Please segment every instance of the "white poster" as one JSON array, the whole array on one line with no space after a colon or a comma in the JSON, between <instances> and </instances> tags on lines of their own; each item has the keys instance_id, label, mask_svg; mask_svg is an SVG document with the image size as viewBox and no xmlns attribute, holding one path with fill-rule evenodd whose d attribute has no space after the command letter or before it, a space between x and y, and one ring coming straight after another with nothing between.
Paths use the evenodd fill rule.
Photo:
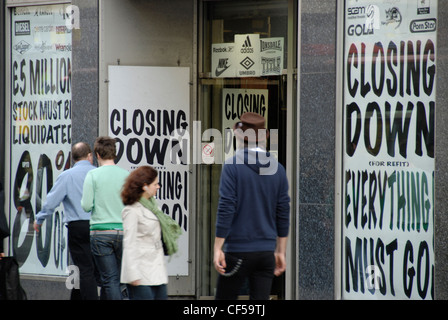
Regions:
<instances>
[{"instance_id":1,"label":"white poster","mask_svg":"<svg viewBox=\"0 0 448 320\"><path fill-rule=\"evenodd\" d=\"M268 89L228 89L224 88L222 94L223 98L222 102L223 118L222 116L223 142L223 148L224 160L235 155L236 147L234 140L233 128L243 114L247 112L254 112L266 118L266 128L268 128Z\"/></svg>"},{"instance_id":2,"label":"white poster","mask_svg":"<svg viewBox=\"0 0 448 320\"><path fill-rule=\"evenodd\" d=\"M246 34L242 35L235 35L235 49L237 65L237 77L257 77L261 75L260 45L260 39L259 34Z\"/></svg>"},{"instance_id":3,"label":"white poster","mask_svg":"<svg viewBox=\"0 0 448 320\"><path fill-rule=\"evenodd\" d=\"M10 222L13 255L17 258L23 274L65 275L68 263L67 233L63 223L64 209L62 205L57 209L51 219L47 219L41 228L41 232L37 233L33 230L34 217L40 210L48 192L59 174L70 166L71 136L71 70L72 38L71 29L67 27L66 5L52 5L50 6L34 6L13 8L11 12L11 103L10 107L11 161Z\"/></svg>"},{"instance_id":4,"label":"white poster","mask_svg":"<svg viewBox=\"0 0 448 320\"><path fill-rule=\"evenodd\" d=\"M284 40L281 36L277 38L272 38L260 39L260 48L261 70L261 76L281 75L283 68L284 44Z\"/></svg>"},{"instance_id":5,"label":"white poster","mask_svg":"<svg viewBox=\"0 0 448 320\"><path fill-rule=\"evenodd\" d=\"M236 63L235 45L232 43L225 43L221 44L212 44L212 77L218 78L231 77L236 77Z\"/></svg>"},{"instance_id":6,"label":"white poster","mask_svg":"<svg viewBox=\"0 0 448 320\"><path fill-rule=\"evenodd\" d=\"M190 179L189 169L190 145L189 129L190 113L190 69L179 67L143 67L109 66L109 135L118 140L118 150L117 165L130 171L142 165L150 165L159 171L159 182L161 186L157 194L157 201L162 210L176 220L181 227L183 232L178 241L179 248L178 253L168 259L168 271L171 276L188 276L189 256L189 213Z\"/></svg>"},{"instance_id":7,"label":"white poster","mask_svg":"<svg viewBox=\"0 0 448 320\"><path fill-rule=\"evenodd\" d=\"M235 43L227 43L213 44L211 49L212 55L211 74L213 78L273 76L282 75L284 56L284 38L280 37L274 38L260 38L259 34L246 34L242 35L235 35L234 39Z\"/></svg>"},{"instance_id":8,"label":"white poster","mask_svg":"<svg viewBox=\"0 0 448 320\"><path fill-rule=\"evenodd\" d=\"M434 299L434 149L436 85L437 1L410 1L404 0L388 1L346 0L345 23L343 147L342 270L342 295L344 299Z\"/></svg>"}]
</instances>

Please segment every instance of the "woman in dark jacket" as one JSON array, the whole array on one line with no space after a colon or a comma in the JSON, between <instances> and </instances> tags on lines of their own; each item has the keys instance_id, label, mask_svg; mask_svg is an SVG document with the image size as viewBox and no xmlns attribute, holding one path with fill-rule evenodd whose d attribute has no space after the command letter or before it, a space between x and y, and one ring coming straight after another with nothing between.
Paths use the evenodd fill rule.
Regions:
<instances>
[{"instance_id":1,"label":"woman in dark jacket","mask_svg":"<svg viewBox=\"0 0 448 320\"><path fill-rule=\"evenodd\" d=\"M4 239L10 235L8 226L4 212L4 192L2 184L0 182L0 259L5 256L4 255L4 247L3 245Z\"/></svg>"}]
</instances>

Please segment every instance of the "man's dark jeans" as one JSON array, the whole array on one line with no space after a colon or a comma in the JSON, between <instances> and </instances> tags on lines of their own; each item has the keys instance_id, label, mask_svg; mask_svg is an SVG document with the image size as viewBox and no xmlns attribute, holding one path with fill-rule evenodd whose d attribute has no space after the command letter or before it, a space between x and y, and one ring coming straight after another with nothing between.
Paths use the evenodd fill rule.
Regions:
<instances>
[{"instance_id":1,"label":"man's dark jeans","mask_svg":"<svg viewBox=\"0 0 448 320\"><path fill-rule=\"evenodd\" d=\"M237 299L242 287L247 279L249 283L249 296L251 300L269 300L272 283L274 277L275 263L275 259L274 252L260 252L238 253L227 253L237 259L241 259L242 263L237 272L229 276L219 275L215 300L235 300ZM226 270L226 273L233 271L231 270Z\"/></svg>"},{"instance_id":2,"label":"man's dark jeans","mask_svg":"<svg viewBox=\"0 0 448 320\"><path fill-rule=\"evenodd\" d=\"M80 290L81 300L98 300L98 289L96 280L94 263L90 245L90 226L88 220L77 221L69 222L67 226L68 230L68 243L69 249L73 262L79 269Z\"/></svg>"},{"instance_id":3,"label":"man's dark jeans","mask_svg":"<svg viewBox=\"0 0 448 320\"><path fill-rule=\"evenodd\" d=\"M123 299L120 282L122 254L122 245L123 235L122 231L114 231L91 231L90 233L91 247L96 267L98 268L101 280L102 290L105 295L105 299L110 300L119 300Z\"/></svg>"}]
</instances>

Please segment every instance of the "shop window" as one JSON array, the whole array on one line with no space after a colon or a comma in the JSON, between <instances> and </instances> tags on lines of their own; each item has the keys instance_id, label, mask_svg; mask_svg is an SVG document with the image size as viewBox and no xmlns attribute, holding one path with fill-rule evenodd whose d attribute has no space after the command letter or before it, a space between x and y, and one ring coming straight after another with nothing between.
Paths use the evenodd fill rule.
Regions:
<instances>
[{"instance_id":1,"label":"shop window","mask_svg":"<svg viewBox=\"0 0 448 320\"><path fill-rule=\"evenodd\" d=\"M352 1L346 0L344 11L345 35L344 44L344 78L343 125L342 216L342 257L341 290L343 299L432 299L434 291L434 146L436 95L435 74L437 63L437 1L407 1L393 2Z\"/></svg>"}]
</instances>

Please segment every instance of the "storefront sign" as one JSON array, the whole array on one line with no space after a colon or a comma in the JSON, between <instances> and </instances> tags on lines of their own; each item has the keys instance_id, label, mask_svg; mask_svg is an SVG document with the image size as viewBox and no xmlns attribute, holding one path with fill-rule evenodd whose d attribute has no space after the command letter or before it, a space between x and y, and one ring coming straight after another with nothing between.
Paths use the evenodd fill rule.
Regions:
<instances>
[{"instance_id":1,"label":"storefront sign","mask_svg":"<svg viewBox=\"0 0 448 320\"><path fill-rule=\"evenodd\" d=\"M257 77L261 75L260 45L260 39L259 34L248 34L244 35L235 35L235 51L237 64L236 67L236 73L237 77Z\"/></svg>"},{"instance_id":2,"label":"storefront sign","mask_svg":"<svg viewBox=\"0 0 448 320\"><path fill-rule=\"evenodd\" d=\"M236 146L234 139L233 128L243 114L247 112L253 112L262 115L266 120L266 129L268 126L268 90L262 89L228 89L224 88L222 95L223 96L222 105L223 115L222 132L224 159L231 157L235 154Z\"/></svg>"},{"instance_id":3,"label":"storefront sign","mask_svg":"<svg viewBox=\"0 0 448 320\"><path fill-rule=\"evenodd\" d=\"M35 216L40 210L57 176L65 169L70 168L71 134L71 93L72 37L71 30L66 25L66 5L13 7L11 19L11 62L10 149L11 159L10 224L13 255L17 258L23 274L65 275L68 262L67 233L63 223L64 209L62 205L56 210L52 218L45 221L41 228L41 232L36 233L33 228Z\"/></svg>"},{"instance_id":4,"label":"storefront sign","mask_svg":"<svg viewBox=\"0 0 448 320\"><path fill-rule=\"evenodd\" d=\"M190 192L189 156L190 140L189 134L190 104L190 68L164 67L143 67L109 66L109 135L118 140L118 165L130 171L142 165L151 165L159 171L159 180L161 187L157 194L157 200L162 210L176 220L182 228L183 232L178 242L179 252L169 259L168 270L170 276L188 276L189 256L189 202Z\"/></svg>"},{"instance_id":5,"label":"storefront sign","mask_svg":"<svg viewBox=\"0 0 448 320\"><path fill-rule=\"evenodd\" d=\"M214 78L235 77L236 73L236 62L235 47L234 43L230 44L222 43L224 44L212 44L212 75Z\"/></svg>"},{"instance_id":6,"label":"storefront sign","mask_svg":"<svg viewBox=\"0 0 448 320\"><path fill-rule=\"evenodd\" d=\"M284 42L283 38L277 38L260 39L261 76L281 75L283 67L283 58L284 54L283 50L284 46L283 42Z\"/></svg>"},{"instance_id":7,"label":"storefront sign","mask_svg":"<svg viewBox=\"0 0 448 320\"><path fill-rule=\"evenodd\" d=\"M347 0L345 10L343 141L342 262L342 296L346 299L434 299L434 161L436 44L437 1L387 1Z\"/></svg>"},{"instance_id":8,"label":"storefront sign","mask_svg":"<svg viewBox=\"0 0 448 320\"><path fill-rule=\"evenodd\" d=\"M211 69L212 77L216 78L231 77L253 77L281 75L283 69L284 41L283 37L273 38L260 38L259 34L245 34L241 35L235 35L233 43L212 44L212 64Z\"/></svg>"}]
</instances>

